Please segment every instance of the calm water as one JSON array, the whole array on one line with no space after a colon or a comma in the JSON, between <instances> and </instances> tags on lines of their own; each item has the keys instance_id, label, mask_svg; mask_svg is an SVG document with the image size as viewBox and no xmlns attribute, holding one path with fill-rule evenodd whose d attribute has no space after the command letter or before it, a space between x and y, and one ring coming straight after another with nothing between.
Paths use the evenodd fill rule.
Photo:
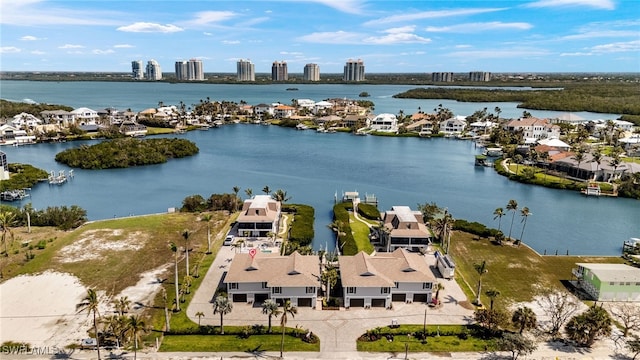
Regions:
<instances>
[{"instance_id":1,"label":"calm water","mask_svg":"<svg viewBox=\"0 0 640 360\"><path fill-rule=\"evenodd\" d=\"M575 193L525 185L509 181L488 169L473 166L473 156L479 152L471 142L446 139L393 138L339 134L319 134L312 131L298 131L276 127L238 124L207 131L194 131L180 136L194 141L200 148L199 155L154 166L126 169L94 171L75 170L75 179L62 186L39 185L33 189L31 200L35 208L76 204L86 209L90 219L163 212L170 207L178 207L187 195L232 192L232 187L249 188L257 195L266 184L273 190L283 188L292 198L291 202L310 204L316 211L316 248L333 245L334 237L326 225L330 223L334 194L349 190L375 194L380 202L379 208L384 211L394 205L407 205L415 208L417 203L434 202L450 210L457 217L497 227L492 215L494 208L505 206L509 199L516 199L521 207L528 206L533 214L528 221L523 240L539 252L556 253L618 255L623 240L640 236L640 201L625 199L587 198ZM43 83L14 82L9 86L2 82L2 98L30 98L40 101L98 108L108 106L137 108L142 102L131 93L140 86L164 85L169 88L181 86L195 93L210 85L78 83ZM55 154L64 149L81 145L75 142L3 148L10 162L29 163L46 170L70 170L54 161ZM244 99L250 103L277 101L273 87L245 87ZM353 87L356 94L362 91L397 91L401 86ZM300 87L299 97L318 99L334 97L329 90L312 96ZM397 99L389 98L388 111L395 112L406 103ZM163 92L164 103L171 103L184 93ZM63 86L65 90L46 95L41 87ZM512 234L519 238L521 227L520 218L516 216ZM512 104L500 104L504 115L507 110L522 113ZM25 92L29 83L32 90L29 97L14 89L14 83ZM230 96L218 97L203 93L204 98L236 100ZM507 233L511 214L502 220L502 227ZM120 86L126 95L114 95L111 90ZM336 86L338 96L350 86ZM464 114L465 108L452 108L456 114ZM490 104L473 104L474 111ZM219 86L239 91L238 86ZM140 98L147 99L152 95L141 93ZM126 96L130 96L131 105L126 106ZM154 101L139 108L155 106Z\"/></svg>"}]
</instances>

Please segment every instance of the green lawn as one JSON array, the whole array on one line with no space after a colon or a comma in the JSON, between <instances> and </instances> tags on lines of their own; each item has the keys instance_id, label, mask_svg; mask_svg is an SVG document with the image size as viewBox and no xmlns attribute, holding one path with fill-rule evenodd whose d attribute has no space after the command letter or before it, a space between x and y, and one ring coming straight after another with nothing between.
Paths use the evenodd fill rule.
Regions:
<instances>
[{"instance_id":1,"label":"green lawn","mask_svg":"<svg viewBox=\"0 0 640 360\"><path fill-rule=\"evenodd\" d=\"M564 287L561 281L572 279L571 270L575 267L575 263L588 262L623 263L623 259L619 257L601 257L567 256L566 249L560 249L557 257L554 249L549 249L548 256L541 256L527 246L497 245L486 239L477 240L476 236L464 233L454 232L451 241L452 249L451 253L456 264L456 277L468 284L474 293L479 276L473 265L485 260L488 271L482 276L482 293L481 300L483 304L489 304L489 298L483 293L489 289L496 289L501 293L496 299L496 304L503 306L515 302L531 301L543 289L559 289ZM526 232L524 238L526 244ZM446 283L444 283L446 293Z\"/></svg>"},{"instance_id":2,"label":"green lawn","mask_svg":"<svg viewBox=\"0 0 640 360\"><path fill-rule=\"evenodd\" d=\"M483 351L487 348L493 348L493 340L473 336L466 326L462 325L431 325L427 326L427 331L429 335L425 344L414 336L404 335L408 333L422 331L423 325L402 325L396 329L381 328L382 338L376 341L367 341L360 339L357 343L357 350L367 352L391 352L400 353L405 351L405 344L408 345L408 352L472 352ZM384 335L388 333L394 334L393 341L389 341ZM458 334L467 333L466 339ZM440 336L437 335L439 327Z\"/></svg>"},{"instance_id":3,"label":"green lawn","mask_svg":"<svg viewBox=\"0 0 640 360\"><path fill-rule=\"evenodd\" d=\"M274 327L274 334L252 335L248 338L244 339L236 335L166 335L163 340L160 349L161 352L180 352L184 351L197 352L234 352L279 351L282 337L279 333L279 327ZM286 352L294 351L303 352L318 352L320 348L320 343L311 344L289 335L285 335L284 347Z\"/></svg>"},{"instance_id":4,"label":"green lawn","mask_svg":"<svg viewBox=\"0 0 640 360\"><path fill-rule=\"evenodd\" d=\"M359 251L364 251L369 254L370 254L375 250L369 239L369 235L370 231L368 226L364 223L355 218L353 212L349 212L349 220L352 233L357 246Z\"/></svg>"}]
</instances>

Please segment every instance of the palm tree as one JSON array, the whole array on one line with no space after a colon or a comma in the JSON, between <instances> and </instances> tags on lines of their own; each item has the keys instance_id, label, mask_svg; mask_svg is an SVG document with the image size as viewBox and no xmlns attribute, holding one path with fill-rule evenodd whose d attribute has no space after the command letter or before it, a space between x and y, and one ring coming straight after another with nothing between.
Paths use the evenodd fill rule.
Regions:
<instances>
[{"instance_id":1,"label":"palm tree","mask_svg":"<svg viewBox=\"0 0 640 360\"><path fill-rule=\"evenodd\" d=\"M597 165L596 171L594 175L594 181L597 180L597 177L600 170L600 165L602 161L603 155L600 148L598 147L592 154L592 159L591 161L596 163Z\"/></svg>"},{"instance_id":2,"label":"palm tree","mask_svg":"<svg viewBox=\"0 0 640 360\"><path fill-rule=\"evenodd\" d=\"M83 298L82 302L76 305L76 309L78 312L87 311L87 315L92 314L93 316L93 324L96 341L96 344L98 360L100 360L100 351L99 336L97 326L97 320L96 316L100 317L99 316L99 306L100 302L97 294L94 289L88 289L87 294L85 298Z\"/></svg>"},{"instance_id":3,"label":"palm tree","mask_svg":"<svg viewBox=\"0 0 640 360\"><path fill-rule=\"evenodd\" d=\"M519 328L519 333L522 334L524 330L531 329L535 328L537 324L537 319L535 314L531 308L527 307L519 307L514 313L512 317L512 323Z\"/></svg>"},{"instance_id":4,"label":"palm tree","mask_svg":"<svg viewBox=\"0 0 640 360\"><path fill-rule=\"evenodd\" d=\"M130 332L133 338L134 342L134 360L138 359L137 358L137 354L138 342L140 334L146 332L147 328L145 322L137 315L131 315L128 319L128 332Z\"/></svg>"},{"instance_id":5,"label":"palm tree","mask_svg":"<svg viewBox=\"0 0 640 360\"><path fill-rule=\"evenodd\" d=\"M292 199L288 196L286 191L282 190L283 189L279 189L275 191L272 196L273 199L282 203L284 203Z\"/></svg>"},{"instance_id":6,"label":"palm tree","mask_svg":"<svg viewBox=\"0 0 640 360\"><path fill-rule=\"evenodd\" d=\"M131 304L131 302L126 295L118 299L113 301L114 306L119 315L121 316L128 312L130 308Z\"/></svg>"},{"instance_id":7,"label":"palm tree","mask_svg":"<svg viewBox=\"0 0 640 360\"><path fill-rule=\"evenodd\" d=\"M223 319L224 315L229 314L233 308L233 304L229 301L228 297L221 296L217 296L214 302L214 309L213 314L220 314L220 324L221 334L224 335Z\"/></svg>"},{"instance_id":8,"label":"palm tree","mask_svg":"<svg viewBox=\"0 0 640 360\"><path fill-rule=\"evenodd\" d=\"M341 221L337 220L335 220L330 224L327 226L335 232L336 232L336 248L338 252L341 247L340 240L341 235L346 235L346 233L341 231L343 225Z\"/></svg>"},{"instance_id":9,"label":"palm tree","mask_svg":"<svg viewBox=\"0 0 640 360\"><path fill-rule=\"evenodd\" d=\"M490 310L493 310L493 307L496 296L497 298L500 294L499 290L491 289L489 291L488 289L485 293L490 299Z\"/></svg>"},{"instance_id":10,"label":"palm tree","mask_svg":"<svg viewBox=\"0 0 640 360\"><path fill-rule=\"evenodd\" d=\"M265 194L269 195L271 192L271 190L269 186L267 184L262 190Z\"/></svg>"},{"instance_id":11,"label":"palm tree","mask_svg":"<svg viewBox=\"0 0 640 360\"><path fill-rule=\"evenodd\" d=\"M482 283L482 276L488 271L486 263L483 259L482 263L478 264L474 264L474 267L476 271L479 275L477 287L476 297L475 301L476 305L480 305L480 298Z\"/></svg>"},{"instance_id":12,"label":"palm tree","mask_svg":"<svg viewBox=\"0 0 640 360\"><path fill-rule=\"evenodd\" d=\"M494 109L494 110L497 115L497 117L498 121L500 119L500 115L502 111L500 107L496 106Z\"/></svg>"},{"instance_id":13,"label":"palm tree","mask_svg":"<svg viewBox=\"0 0 640 360\"><path fill-rule=\"evenodd\" d=\"M247 188L246 190L245 188L245 194L246 194L248 198L252 198L253 194L253 192L251 188Z\"/></svg>"},{"instance_id":14,"label":"palm tree","mask_svg":"<svg viewBox=\"0 0 640 360\"><path fill-rule=\"evenodd\" d=\"M179 286L178 275L179 277L178 270L178 253L179 255L178 247L175 243L171 242L169 245L170 250L175 253L174 254L174 261L175 267L174 265L175 281L175 302L176 306L175 311L178 312L180 311L179 298Z\"/></svg>"},{"instance_id":15,"label":"palm tree","mask_svg":"<svg viewBox=\"0 0 640 360\"><path fill-rule=\"evenodd\" d=\"M211 235L210 220L211 222L213 216L210 214L205 214L201 216L201 221L205 221L207 224L207 245L208 245L206 254L211 254Z\"/></svg>"},{"instance_id":16,"label":"palm tree","mask_svg":"<svg viewBox=\"0 0 640 360\"><path fill-rule=\"evenodd\" d=\"M586 150L585 151L584 147L581 146L576 149L573 159L577 162L577 167L575 176L579 178L580 168L581 163L585 160L586 156L585 154Z\"/></svg>"},{"instance_id":17,"label":"palm tree","mask_svg":"<svg viewBox=\"0 0 640 360\"><path fill-rule=\"evenodd\" d=\"M284 339L287 321L289 314L293 319L297 313L297 307L291 305L290 300L286 300L283 305L283 307L280 324L282 329L282 334L280 352L280 358L284 357L283 356L284 346Z\"/></svg>"},{"instance_id":18,"label":"palm tree","mask_svg":"<svg viewBox=\"0 0 640 360\"><path fill-rule=\"evenodd\" d=\"M449 254L450 248L450 236L451 228L455 221L446 208L442 217L435 220L435 227L438 232L438 236L442 244L445 245L446 243L445 249L445 253Z\"/></svg>"},{"instance_id":19,"label":"palm tree","mask_svg":"<svg viewBox=\"0 0 640 360\"><path fill-rule=\"evenodd\" d=\"M528 207L523 207L523 208L521 211L522 220L520 221L524 224L523 225L521 233L520 242L522 242L523 236L525 229L528 217L528 216L532 215Z\"/></svg>"},{"instance_id":20,"label":"palm tree","mask_svg":"<svg viewBox=\"0 0 640 360\"><path fill-rule=\"evenodd\" d=\"M515 215L515 214L518 209L518 204L516 200L512 199L510 199L506 207L507 211L511 211L513 212L512 217L512 219L509 232L508 239L511 240L511 238L513 222Z\"/></svg>"},{"instance_id":21,"label":"palm tree","mask_svg":"<svg viewBox=\"0 0 640 360\"><path fill-rule=\"evenodd\" d=\"M2 232L1 241L4 245L4 250L5 256L8 256L7 240L7 235L8 233L12 242L14 239L14 235L11 227L15 226L15 215L13 212L5 211L0 213L0 225Z\"/></svg>"},{"instance_id":22,"label":"palm tree","mask_svg":"<svg viewBox=\"0 0 640 360\"><path fill-rule=\"evenodd\" d=\"M166 291L164 287L161 287L162 295L164 306L165 319L165 323L166 331L169 332L170 330L170 325L168 309L168 302L167 295Z\"/></svg>"},{"instance_id":23,"label":"palm tree","mask_svg":"<svg viewBox=\"0 0 640 360\"><path fill-rule=\"evenodd\" d=\"M278 304L272 299L268 299L263 302L262 307L262 313L268 315L268 333L272 333L272 317L275 316L275 317L279 316L281 312L278 308Z\"/></svg>"},{"instance_id":24,"label":"palm tree","mask_svg":"<svg viewBox=\"0 0 640 360\"><path fill-rule=\"evenodd\" d=\"M497 208L496 208L493 213L494 217L494 220L497 219L499 220L499 224L498 231L501 231L501 219L505 214L504 209L501 207Z\"/></svg>"},{"instance_id":25,"label":"palm tree","mask_svg":"<svg viewBox=\"0 0 640 360\"><path fill-rule=\"evenodd\" d=\"M436 282L435 286L436 292L435 296L436 304L440 303L439 302L439 299L440 291L445 289L444 285L441 284L443 283L437 282Z\"/></svg>"},{"instance_id":26,"label":"palm tree","mask_svg":"<svg viewBox=\"0 0 640 360\"><path fill-rule=\"evenodd\" d=\"M205 316L205 314L203 312L199 311L197 312L196 312L195 316L198 317L198 325L200 328L201 324L201 318Z\"/></svg>"},{"instance_id":27,"label":"palm tree","mask_svg":"<svg viewBox=\"0 0 640 360\"><path fill-rule=\"evenodd\" d=\"M338 275L337 269L332 265L328 265L325 270L322 274L321 276L321 280L326 283L327 287L327 291L326 298L330 298L331 294L331 289L337 282L339 276Z\"/></svg>"},{"instance_id":28,"label":"palm tree","mask_svg":"<svg viewBox=\"0 0 640 360\"><path fill-rule=\"evenodd\" d=\"M181 234L185 241L186 264L186 276L190 276L189 261L189 237L191 236L191 232L188 230L184 230Z\"/></svg>"},{"instance_id":29,"label":"palm tree","mask_svg":"<svg viewBox=\"0 0 640 360\"><path fill-rule=\"evenodd\" d=\"M237 211L238 195L240 188L238 186L234 186L233 188L234 196L235 194L234 208L234 212Z\"/></svg>"},{"instance_id":30,"label":"palm tree","mask_svg":"<svg viewBox=\"0 0 640 360\"><path fill-rule=\"evenodd\" d=\"M29 204L24 205L23 210L26 215L27 219L27 223L28 233L31 233L31 213L34 209L33 208L32 203L27 203Z\"/></svg>"}]
</instances>

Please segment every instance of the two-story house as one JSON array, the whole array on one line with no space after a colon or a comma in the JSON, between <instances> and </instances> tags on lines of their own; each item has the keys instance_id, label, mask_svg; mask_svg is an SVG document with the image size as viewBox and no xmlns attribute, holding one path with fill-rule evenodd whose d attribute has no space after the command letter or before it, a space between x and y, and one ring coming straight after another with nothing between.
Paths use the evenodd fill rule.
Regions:
<instances>
[{"instance_id":1,"label":"two-story house","mask_svg":"<svg viewBox=\"0 0 640 360\"><path fill-rule=\"evenodd\" d=\"M378 115L372 119L370 121L369 127L374 131L384 132L397 133L398 129L398 120L394 114L387 113L383 113Z\"/></svg>"},{"instance_id":2,"label":"two-story house","mask_svg":"<svg viewBox=\"0 0 640 360\"><path fill-rule=\"evenodd\" d=\"M421 212L417 210L412 210L407 206L394 206L389 210L382 214L383 227L386 229L382 235L382 241L388 252L401 248L413 250L418 250L426 248L431 242L431 233L424 223L423 217Z\"/></svg>"},{"instance_id":3,"label":"two-story house","mask_svg":"<svg viewBox=\"0 0 640 360\"><path fill-rule=\"evenodd\" d=\"M75 122L79 125L97 125L99 121L99 116L97 111L84 107L80 107L70 112L74 117Z\"/></svg>"},{"instance_id":4,"label":"two-story house","mask_svg":"<svg viewBox=\"0 0 640 360\"><path fill-rule=\"evenodd\" d=\"M344 297L344 308L357 307L379 307L390 308L393 301L412 302L430 302L436 280L424 258L419 254L409 252L403 249L398 249L391 253L378 253L374 256L361 252L352 256L339 256L340 274Z\"/></svg>"},{"instance_id":5,"label":"two-story house","mask_svg":"<svg viewBox=\"0 0 640 360\"><path fill-rule=\"evenodd\" d=\"M260 303L267 299L272 299L281 304L290 299L292 306L315 308L317 300L317 292L319 285L319 268L318 257L314 255L301 255L297 251L287 256L282 256L275 254L257 252L253 257L249 254L245 253L236 254L224 279L229 298L236 302Z\"/></svg>"},{"instance_id":6,"label":"two-story house","mask_svg":"<svg viewBox=\"0 0 640 360\"><path fill-rule=\"evenodd\" d=\"M255 195L253 198L245 200L242 209L236 221L237 225L238 236L251 237L267 237L271 233L277 233L281 214L281 203L275 200L268 195Z\"/></svg>"},{"instance_id":7,"label":"two-story house","mask_svg":"<svg viewBox=\"0 0 640 360\"><path fill-rule=\"evenodd\" d=\"M560 127L551 123L546 119L540 119L531 117L529 118L522 118L510 121L505 125L505 129L512 133L521 132L524 139L560 138Z\"/></svg>"},{"instance_id":8,"label":"two-story house","mask_svg":"<svg viewBox=\"0 0 640 360\"><path fill-rule=\"evenodd\" d=\"M465 117L461 116L457 116L443 121L439 123L440 132L444 133L448 135L453 135L462 134L465 129L467 125L466 120L465 122Z\"/></svg>"},{"instance_id":9,"label":"two-story house","mask_svg":"<svg viewBox=\"0 0 640 360\"><path fill-rule=\"evenodd\" d=\"M577 263L577 268L573 269L572 273L578 279L578 285L590 295L595 301L640 301L640 269L624 264L584 263Z\"/></svg>"},{"instance_id":10,"label":"two-story house","mask_svg":"<svg viewBox=\"0 0 640 360\"><path fill-rule=\"evenodd\" d=\"M277 118L289 118L296 114L296 108L294 107L282 104L280 104L274 107L274 117Z\"/></svg>"}]
</instances>

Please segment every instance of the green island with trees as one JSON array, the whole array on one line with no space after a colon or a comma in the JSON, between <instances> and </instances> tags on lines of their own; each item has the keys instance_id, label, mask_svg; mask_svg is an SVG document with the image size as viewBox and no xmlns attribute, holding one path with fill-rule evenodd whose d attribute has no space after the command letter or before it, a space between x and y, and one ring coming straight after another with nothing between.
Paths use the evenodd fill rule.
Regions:
<instances>
[{"instance_id":1,"label":"green island with trees","mask_svg":"<svg viewBox=\"0 0 640 360\"><path fill-rule=\"evenodd\" d=\"M172 158L180 158L197 154L199 150L195 143L185 139L170 138L146 139L124 138L104 141L94 145L82 145L76 148L64 150L56 155L55 160L72 167L78 167L84 169L99 169L122 168L163 163Z\"/></svg>"},{"instance_id":2,"label":"green island with trees","mask_svg":"<svg viewBox=\"0 0 640 360\"><path fill-rule=\"evenodd\" d=\"M0 181L0 191L25 189L26 188L31 188L40 181L47 178L49 174L44 170L32 166L28 164L11 163L7 165L10 174L10 178L6 180Z\"/></svg>"},{"instance_id":3,"label":"green island with trees","mask_svg":"<svg viewBox=\"0 0 640 360\"><path fill-rule=\"evenodd\" d=\"M393 96L397 98L428 99L449 99L464 102L519 102L518 108L541 110L566 111L576 112L581 111L622 114L621 120L625 120L640 125L640 104L637 100L638 96L638 85L634 83L604 83L592 82L588 83L566 82L547 84L554 89L537 89L527 90L497 89L487 87L492 85L482 85L486 88L477 87L471 88L416 88Z\"/></svg>"}]
</instances>

